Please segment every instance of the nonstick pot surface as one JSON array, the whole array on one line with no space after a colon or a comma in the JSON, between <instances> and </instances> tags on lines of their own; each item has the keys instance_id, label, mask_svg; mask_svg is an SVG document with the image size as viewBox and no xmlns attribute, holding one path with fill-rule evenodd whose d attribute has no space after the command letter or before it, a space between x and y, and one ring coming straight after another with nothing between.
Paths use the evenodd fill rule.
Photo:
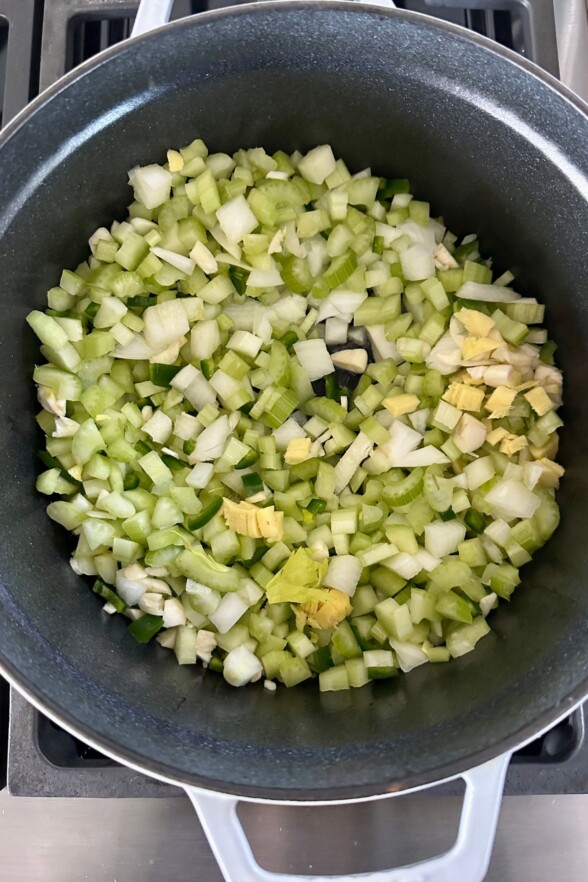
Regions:
<instances>
[{"instance_id":1,"label":"nonstick pot surface","mask_svg":"<svg viewBox=\"0 0 588 882\"><path fill-rule=\"evenodd\" d=\"M588 602L586 583L588 504L586 365L588 361L587 259L588 203L588 120L577 101L530 65L519 66L510 53L424 17L338 3L309 4L281 2L198 16L106 53L56 85L6 131L0 145L0 371L0 440L3 492L0 496L0 655L7 674L53 714L95 744L127 761L166 778L251 796L302 798L349 798L405 788L457 772L515 745L555 719L586 694ZM74 267L87 253L87 237L99 225L121 217L131 197L125 174L132 165L164 159L166 149L199 137L223 152L256 145L291 150L329 141L354 171L370 165L377 174L409 177L417 190L457 233L480 232L484 254L496 255L498 268L516 267L520 291L544 299L565 377L566 423L561 457L568 470L561 492L562 524L554 538L527 568L511 604L492 615L493 632L473 653L447 665L423 666L404 678L345 693L320 695L315 683L271 694L260 686L236 690L200 668L181 667L158 645L139 646L127 633L124 620L100 614L100 602L68 567L69 540L44 516L45 501L34 492L36 435L31 372L39 351L23 320L30 308L41 307L62 266Z\"/></svg>"}]
</instances>

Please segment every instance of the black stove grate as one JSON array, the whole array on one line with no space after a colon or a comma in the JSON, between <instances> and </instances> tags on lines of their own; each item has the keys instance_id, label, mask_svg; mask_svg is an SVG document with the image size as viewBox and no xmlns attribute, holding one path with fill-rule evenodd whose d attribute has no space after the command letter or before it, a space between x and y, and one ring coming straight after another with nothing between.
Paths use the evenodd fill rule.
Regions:
<instances>
[{"instance_id":1,"label":"black stove grate","mask_svg":"<svg viewBox=\"0 0 588 882\"><path fill-rule=\"evenodd\" d=\"M0 0L0 123L5 123L33 97L83 61L129 36L139 0L6 0ZM464 26L524 55L557 76L558 70L556 35L552 0L397 0L397 7L423 13ZM176 0L171 17L176 18L210 9L217 9L239 3L245 0Z\"/></svg>"},{"instance_id":2,"label":"black stove grate","mask_svg":"<svg viewBox=\"0 0 588 882\"><path fill-rule=\"evenodd\" d=\"M0 125L4 124L21 109L39 92L39 71L42 13L42 0L0 0Z\"/></svg>"}]
</instances>

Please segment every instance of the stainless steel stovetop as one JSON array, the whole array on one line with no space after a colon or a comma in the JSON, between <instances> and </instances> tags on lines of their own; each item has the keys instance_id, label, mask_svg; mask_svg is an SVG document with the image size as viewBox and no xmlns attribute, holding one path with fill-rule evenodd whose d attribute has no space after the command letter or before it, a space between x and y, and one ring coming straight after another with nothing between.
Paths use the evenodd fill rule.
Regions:
<instances>
[{"instance_id":1,"label":"stainless steel stovetop","mask_svg":"<svg viewBox=\"0 0 588 882\"><path fill-rule=\"evenodd\" d=\"M194 813L182 791L119 766L65 733L12 692L7 777L9 787L0 790L0 881L5 882L181 882L222 882L221 875ZM261 865L276 872L357 873L410 863L446 851L455 839L461 806L461 785L453 784L417 795L359 805L322 808L243 805L240 815ZM588 877L588 742L584 737L584 713L580 710L513 759L508 774L496 842L487 882L542 882L557 877L568 882L584 882ZM43 88L83 60L129 35L138 0L0 0L0 121L5 123ZM588 0L397 0L397 6L445 18L484 34L534 60L588 100ZM176 0L174 17L232 4L229 0ZM5 782L7 695L0 682L0 789Z\"/></svg>"}]
</instances>

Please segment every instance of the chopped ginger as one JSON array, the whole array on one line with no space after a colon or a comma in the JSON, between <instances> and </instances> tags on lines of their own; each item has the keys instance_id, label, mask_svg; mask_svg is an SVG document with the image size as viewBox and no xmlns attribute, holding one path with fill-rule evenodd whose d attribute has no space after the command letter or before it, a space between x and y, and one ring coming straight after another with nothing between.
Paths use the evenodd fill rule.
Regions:
<instances>
[{"instance_id":1,"label":"chopped ginger","mask_svg":"<svg viewBox=\"0 0 588 882\"><path fill-rule=\"evenodd\" d=\"M565 469L559 464L545 457L536 461L542 468L542 473L539 479L539 484L552 488L559 488L559 479L565 474Z\"/></svg>"},{"instance_id":2,"label":"chopped ginger","mask_svg":"<svg viewBox=\"0 0 588 882\"><path fill-rule=\"evenodd\" d=\"M500 452L508 456L511 456L518 452L528 445L527 436L508 433L500 442Z\"/></svg>"},{"instance_id":3,"label":"chopped ginger","mask_svg":"<svg viewBox=\"0 0 588 882\"><path fill-rule=\"evenodd\" d=\"M264 538L272 542L281 540L284 532L284 512L278 512L271 506L261 509L247 502L236 503L224 497L222 512L228 527L237 533L255 538Z\"/></svg>"},{"instance_id":4,"label":"chopped ginger","mask_svg":"<svg viewBox=\"0 0 588 882\"><path fill-rule=\"evenodd\" d=\"M461 308L454 316L462 323L468 332L475 337L486 337L495 324L494 320L480 311L466 308Z\"/></svg>"},{"instance_id":5,"label":"chopped ginger","mask_svg":"<svg viewBox=\"0 0 588 882\"><path fill-rule=\"evenodd\" d=\"M178 151L174 150L167 150L167 159L169 167L170 173L179 172L183 169L184 163L183 157Z\"/></svg>"},{"instance_id":6,"label":"chopped ginger","mask_svg":"<svg viewBox=\"0 0 588 882\"><path fill-rule=\"evenodd\" d=\"M479 356L488 354L500 347L500 343L487 337L477 338L470 336L464 339L462 346L462 354L465 361L477 358Z\"/></svg>"},{"instance_id":7,"label":"chopped ginger","mask_svg":"<svg viewBox=\"0 0 588 882\"><path fill-rule=\"evenodd\" d=\"M545 390L542 386L537 386L530 391L524 394L525 399L527 400L535 412L541 417L553 409L553 403Z\"/></svg>"},{"instance_id":8,"label":"chopped ginger","mask_svg":"<svg viewBox=\"0 0 588 882\"><path fill-rule=\"evenodd\" d=\"M557 454L559 443L559 439L557 433L554 432L549 436L549 440L541 447L531 444L529 446L530 452L535 460L540 460L544 458L553 459Z\"/></svg>"},{"instance_id":9,"label":"chopped ginger","mask_svg":"<svg viewBox=\"0 0 588 882\"><path fill-rule=\"evenodd\" d=\"M484 406L490 413L490 419L496 419L506 417L510 411L517 394L516 390L510 388L505 386L497 386L487 400Z\"/></svg>"},{"instance_id":10,"label":"chopped ginger","mask_svg":"<svg viewBox=\"0 0 588 882\"><path fill-rule=\"evenodd\" d=\"M328 594L328 598L324 601L311 601L300 605L299 610L305 617L309 625L321 629L325 629L334 627L351 613L351 602L348 595L336 589L329 589Z\"/></svg>"},{"instance_id":11,"label":"chopped ginger","mask_svg":"<svg viewBox=\"0 0 588 882\"><path fill-rule=\"evenodd\" d=\"M402 394L395 396L386 398L381 402L391 414L395 417L414 412L419 408L420 404L418 397L413 394Z\"/></svg>"},{"instance_id":12,"label":"chopped ginger","mask_svg":"<svg viewBox=\"0 0 588 882\"><path fill-rule=\"evenodd\" d=\"M312 443L309 437L303 438L295 438L290 440L284 456L285 462L289 465L297 464L302 462L311 457L311 447Z\"/></svg>"},{"instance_id":13,"label":"chopped ginger","mask_svg":"<svg viewBox=\"0 0 588 882\"><path fill-rule=\"evenodd\" d=\"M504 427L498 427L487 433L486 441L492 446L494 446L510 434L508 432Z\"/></svg>"},{"instance_id":14,"label":"chopped ginger","mask_svg":"<svg viewBox=\"0 0 588 882\"><path fill-rule=\"evenodd\" d=\"M484 390L461 383L451 383L447 390L442 396L443 400L462 410L478 412L481 408L484 397Z\"/></svg>"},{"instance_id":15,"label":"chopped ginger","mask_svg":"<svg viewBox=\"0 0 588 882\"><path fill-rule=\"evenodd\" d=\"M466 370L454 375L454 381L462 383L469 386L476 386L484 384L483 376L472 375Z\"/></svg>"}]
</instances>

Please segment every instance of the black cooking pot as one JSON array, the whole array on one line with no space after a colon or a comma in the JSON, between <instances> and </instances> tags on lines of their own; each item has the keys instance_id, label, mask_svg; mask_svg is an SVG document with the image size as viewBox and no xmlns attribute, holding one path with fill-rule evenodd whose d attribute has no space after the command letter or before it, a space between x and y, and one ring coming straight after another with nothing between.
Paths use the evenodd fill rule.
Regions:
<instances>
[{"instance_id":1,"label":"black cooking pot","mask_svg":"<svg viewBox=\"0 0 588 882\"><path fill-rule=\"evenodd\" d=\"M282 2L245 6L185 19L107 51L70 74L38 98L0 137L0 370L0 437L3 492L0 498L0 659L3 672L36 704L72 731L124 762L174 782L251 797L298 800L349 799L410 788L456 774L512 749L562 716L588 693L588 592L586 586L588 502L586 367L588 360L588 117L581 101L533 65L475 35L422 16L339 2ZM563 522L554 537L523 572L523 583L511 601L491 616L492 632L473 653L445 665L426 665L403 678L344 693L320 695L314 683L270 693L259 686L237 690L201 668L181 667L158 645L139 646L127 633L124 620L99 614L99 601L68 565L69 540L45 517L45 501L35 493L36 404L30 375L39 351L23 320L30 309L42 307L63 266L73 267L86 256L88 235L98 226L123 217L130 198L126 172L131 166L164 159L166 147L183 145L199 135L216 151L256 146L290 151L328 142L354 171L369 165L379 175L410 177L418 197L426 198L456 233L479 232L482 253L495 255L498 269L515 268L518 289L547 303L549 332L559 343L558 360L565 373L565 422L561 458L568 471L559 495Z\"/></svg>"}]
</instances>

